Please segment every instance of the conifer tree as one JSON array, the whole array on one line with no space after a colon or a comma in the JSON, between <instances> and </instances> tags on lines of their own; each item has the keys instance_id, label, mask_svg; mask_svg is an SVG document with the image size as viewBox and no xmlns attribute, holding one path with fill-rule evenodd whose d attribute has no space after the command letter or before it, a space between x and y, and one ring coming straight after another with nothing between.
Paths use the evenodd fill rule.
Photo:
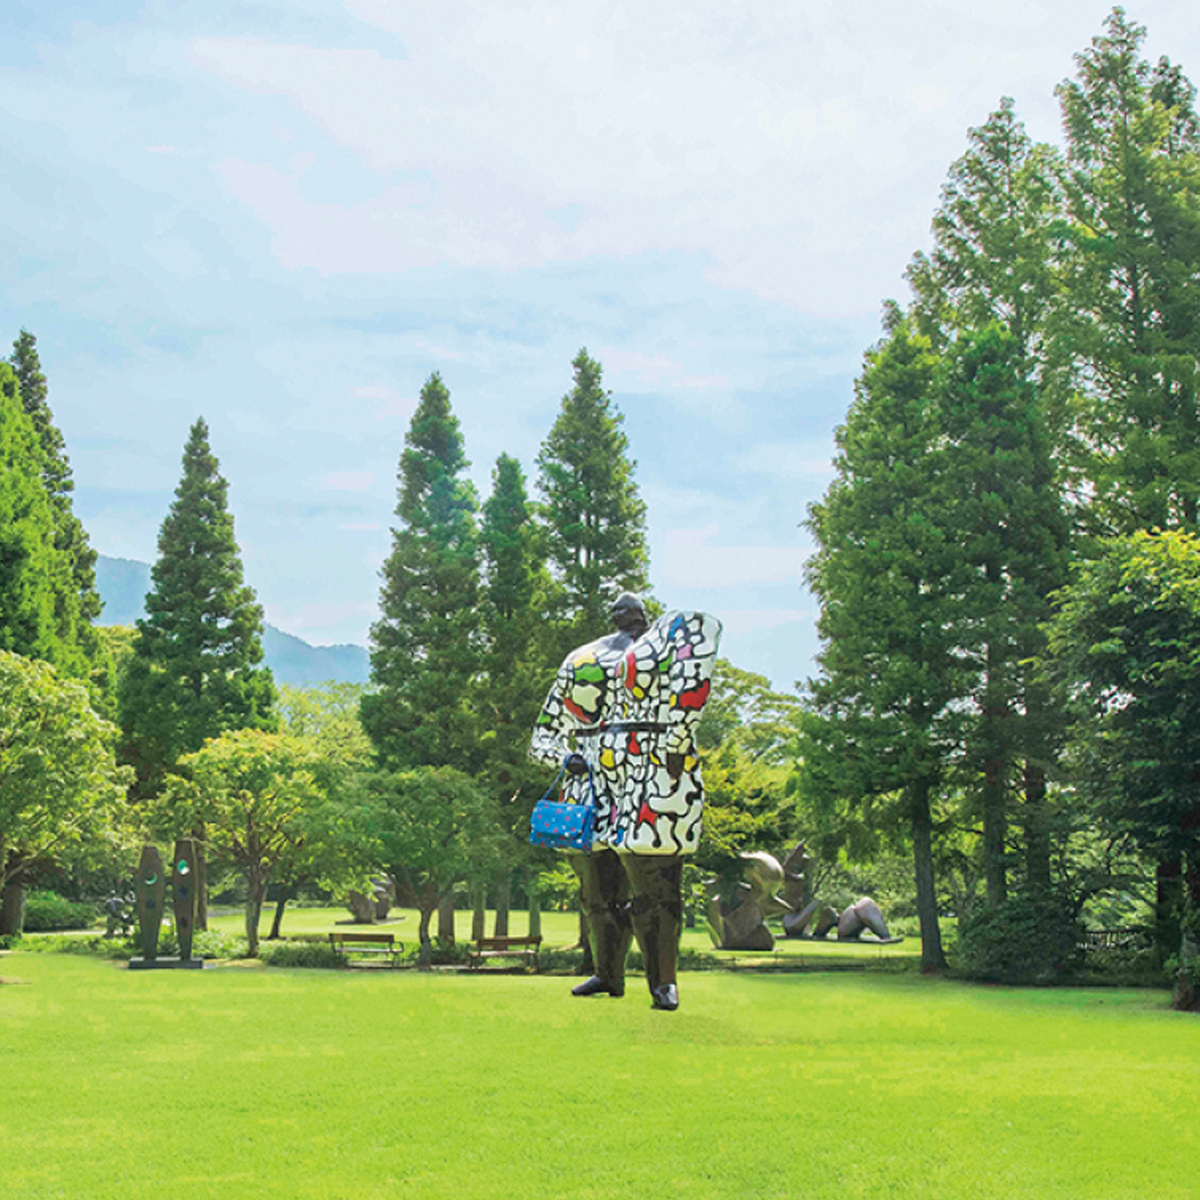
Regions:
<instances>
[{"instance_id":1,"label":"conifer tree","mask_svg":"<svg viewBox=\"0 0 1200 1200\"><path fill-rule=\"evenodd\" d=\"M940 400L946 436L958 449L954 466L963 476L962 549L979 570L972 591L979 618L968 633L980 669L975 699L978 715L972 756L983 823L983 861L989 904L999 904L1007 890L1007 823L1018 758L1024 758L1022 820L1026 831L1025 881L1044 891L1050 884L1045 782L1054 730L1063 722L1028 663L1044 649L1043 625L1050 615L1050 594L1065 583L1069 533L1062 477L1054 465L1055 450L1065 442L1061 348L1052 333L1060 304L1062 267L1057 242L1063 219L1063 161L1055 149L1033 143L1017 119L1010 99L1004 99L983 126L969 131L967 152L951 167L933 223L934 246L930 256L916 255L907 275L914 292L912 318L946 358Z\"/></svg>"},{"instance_id":2,"label":"conifer tree","mask_svg":"<svg viewBox=\"0 0 1200 1200\"><path fill-rule=\"evenodd\" d=\"M970 694L977 674L974 662L962 652L961 637L970 614L964 602L973 572L960 551L955 511L960 502L951 453L944 447L936 394L939 359L928 341L894 307L888 314L888 337L869 354L845 423L836 433L835 478L822 501L811 506L808 524L819 547L807 566L809 584L821 602L819 676L811 685L810 711L801 725L807 789L833 798L899 795L911 833L924 970L944 966L933 865L934 803L938 789L961 753L964 715L956 702Z\"/></svg>"},{"instance_id":3,"label":"conifer tree","mask_svg":"<svg viewBox=\"0 0 1200 1200\"><path fill-rule=\"evenodd\" d=\"M152 590L146 597L147 616L137 622L138 635L120 687L119 706L125 757L138 770L138 789L143 795L157 792L166 772L184 755L200 750L206 740L229 730L273 727L274 684L269 669L262 665L263 611L245 582L228 501L228 485L210 448L207 425L201 417L192 427L184 450L182 477L158 538L158 558L152 570Z\"/></svg>"},{"instance_id":4,"label":"conifer tree","mask_svg":"<svg viewBox=\"0 0 1200 1200\"><path fill-rule=\"evenodd\" d=\"M563 628L561 650L600 635L607 627L607 606L619 591L643 592L648 589L645 508L634 480L635 463L628 457L628 440L622 429L623 417L602 385L601 365L581 349L573 362L574 386L563 398L561 410L537 457L548 556L558 588L554 613Z\"/></svg>"},{"instance_id":5,"label":"conifer tree","mask_svg":"<svg viewBox=\"0 0 1200 1200\"><path fill-rule=\"evenodd\" d=\"M1115 9L1105 32L1077 57L1077 78L1059 87L1071 171L1068 179L1070 320L1062 334L1078 367L1080 408L1078 430L1084 448L1091 526L1100 535L1156 527L1195 530L1200 519L1200 457L1195 452L1200 423L1200 293L1195 282L1200 272L1200 130L1191 83L1164 58L1153 66L1140 56L1146 30Z\"/></svg>"},{"instance_id":6,"label":"conifer tree","mask_svg":"<svg viewBox=\"0 0 1200 1200\"><path fill-rule=\"evenodd\" d=\"M484 725L480 742L483 758L478 778L499 801L502 818L514 838L509 865L529 859L526 835L528 817L544 783L544 771L528 757L529 736L555 668L554 645L546 642L548 577L545 571L541 532L534 522L523 473L517 460L501 454L494 469L492 494L484 505L480 539L484 575L481 611L484 642L477 708ZM507 888L502 880L497 907L497 930L506 929ZM478 907L476 921L482 921L482 907Z\"/></svg>"},{"instance_id":7,"label":"conifer tree","mask_svg":"<svg viewBox=\"0 0 1200 1200\"><path fill-rule=\"evenodd\" d=\"M88 665L76 638L77 622L63 619L78 612L72 608L73 586L68 560L55 547L57 511L43 480L44 457L37 431L20 401L17 377L7 364L0 361L0 648L51 663L69 675L84 675Z\"/></svg>"},{"instance_id":8,"label":"conifer tree","mask_svg":"<svg viewBox=\"0 0 1200 1200\"><path fill-rule=\"evenodd\" d=\"M81 623L80 634L92 658L99 652L99 644L87 626L99 616L102 607L96 585L95 571L96 553L91 547L86 532L72 510L71 497L74 483L63 436L55 424L48 400L47 382L41 366L34 335L23 328L15 341L11 361L16 374L21 400L37 431L43 452L42 478L56 508L55 547L69 559L78 597L78 612L72 615Z\"/></svg>"},{"instance_id":9,"label":"conifer tree","mask_svg":"<svg viewBox=\"0 0 1200 1200\"><path fill-rule=\"evenodd\" d=\"M399 462L398 526L393 532L392 550L382 569L381 617L371 628L371 675L375 690L362 699L362 721L383 766L402 770L426 766L474 770L478 757L475 715L472 710L471 681L478 667L478 536L475 521L477 501L473 485L463 476L467 467L459 423L451 409L449 393L437 372L423 386Z\"/></svg>"}]
</instances>

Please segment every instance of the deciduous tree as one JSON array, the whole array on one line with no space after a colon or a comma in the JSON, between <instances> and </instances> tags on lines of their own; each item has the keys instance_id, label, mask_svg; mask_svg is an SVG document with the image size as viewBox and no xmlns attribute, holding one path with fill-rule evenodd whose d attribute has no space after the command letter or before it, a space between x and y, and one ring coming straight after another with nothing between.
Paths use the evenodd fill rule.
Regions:
<instances>
[{"instance_id":1,"label":"deciduous tree","mask_svg":"<svg viewBox=\"0 0 1200 1200\"><path fill-rule=\"evenodd\" d=\"M92 850L109 836L123 803L131 772L116 765L113 752L115 728L97 716L90 704L86 690L79 682L60 677L51 665L0 650L0 894L13 882L20 883L32 868Z\"/></svg>"}]
</instances>

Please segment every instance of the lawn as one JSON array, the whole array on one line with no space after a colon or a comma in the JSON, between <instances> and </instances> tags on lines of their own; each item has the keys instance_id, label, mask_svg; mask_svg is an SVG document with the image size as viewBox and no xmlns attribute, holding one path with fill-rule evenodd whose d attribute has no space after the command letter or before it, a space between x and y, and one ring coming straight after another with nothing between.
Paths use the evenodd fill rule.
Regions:
<instances>
[{"instance_id":1,"label":"lawn","mask_svg":"<svg viewBox=\"0 0 1200 1200\"><path fill-rule=\"evenodd\" d=\"M14 952L1 957L0 1013L0 1198L98 1200L167 1196L171 1199L372 1200L377 1197L621 1197L868 1197L1194 1200L1200 1190L1200 1125L1195 1120L1200 1018L1168 1012L1165 992L992 989L906 973L686 974L679 1013L652 1012L639 979L625 999L573 999L562 977L379 971L312 972L229 965L200 972L134 973L89 957Z\"/></svg>"}]
</instances>

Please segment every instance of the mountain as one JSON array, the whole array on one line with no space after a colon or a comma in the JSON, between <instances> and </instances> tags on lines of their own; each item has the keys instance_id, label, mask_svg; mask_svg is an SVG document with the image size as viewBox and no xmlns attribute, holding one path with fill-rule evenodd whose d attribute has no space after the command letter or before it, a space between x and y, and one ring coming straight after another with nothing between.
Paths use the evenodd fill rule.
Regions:
<instances>
[{"instance_id":1,"label":"mountain","mask_svg":"<svg viewBox=\"0 0 1200 1200\"><path fill-rule=\"evenodd\" d=\"M301 687L331 681L365 684L369 677L369 654L365 648L353 644L314 646L267 623L263 639L264 658L277 682ZM151 586L151 567L143 562L99 555L96 564L97 587L105 606L98 623L105 625L132 625L138 619L145 616L144 599Z\"/></svg>"}]
</instances>

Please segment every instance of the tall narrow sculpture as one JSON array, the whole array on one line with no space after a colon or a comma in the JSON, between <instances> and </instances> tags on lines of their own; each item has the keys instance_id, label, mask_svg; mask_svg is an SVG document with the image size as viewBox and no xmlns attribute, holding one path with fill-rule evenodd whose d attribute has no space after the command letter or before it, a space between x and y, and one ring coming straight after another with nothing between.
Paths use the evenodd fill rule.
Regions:
<instances>
[{"instance_id":1,"label":"tall narrow sculpture","mask_svg":"<svg viewBox=\"0 0 1200 1200\"><path fill-rule=\"evenodd\" d=\"M156 961L166 888L162 858L156 846L148 844L143 847L136 878L136 891L139 925L139 934L144 962Z\"/></svg>"},{"instance_id":2,"label":"tall narrow sculpture","mask_svg":"<svg viewBox=\"0 0 1200 1200\"><path fill-rule=\"evenodd\" d=\"M192 959L192 950L196 896L195 887L195 846L192 839L179 839L175 844L173 857L172 894L175 923L180 959L185 961Z\"/></svg>"}]
</instances>

